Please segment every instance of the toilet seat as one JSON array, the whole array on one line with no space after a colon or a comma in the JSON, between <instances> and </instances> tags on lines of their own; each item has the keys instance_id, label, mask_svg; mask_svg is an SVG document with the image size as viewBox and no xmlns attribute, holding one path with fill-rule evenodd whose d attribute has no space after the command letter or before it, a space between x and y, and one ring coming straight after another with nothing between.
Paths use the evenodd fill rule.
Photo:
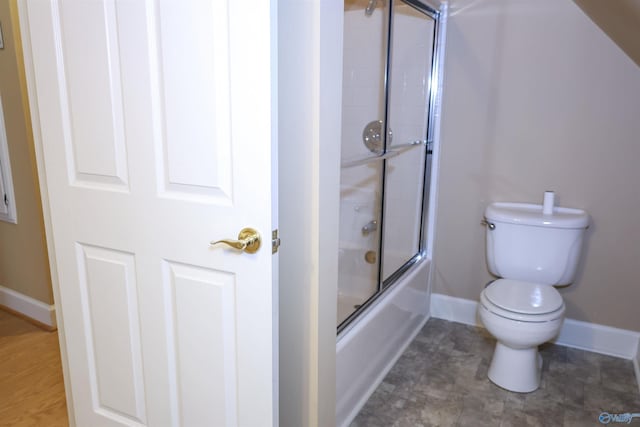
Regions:
<instances>
[{"instance_id":1,"label":"toilet seat","mask_svg":"<svg viewBox=\"0 0 640 427\"><path fill-rule=\"evenodd\" d=\"M563 303L562 297L559 293L553 286L536 283L510 279L498 279L485 288L485 294L488 300L497 306L506 310L518 313L527 314L546 314L555 311L561 307Z\"/></svg>"},{"instance_id":2,"label":"toilet seat","mask_svg":"<svg viewBox=\"0 0 640 427\"><path fill-rule=\"evenodd\" d=\"M526 322L546 322L555 320L564 315L565 306L562 298L558 291L552 286L509 279L499 279L487 286L481 294L480 303L489 311L504 318Z\"/></svg>"},{"instance_id":3,"label":"toilet seat","mask_svg":"<svg viewBox=\"0 0 640 427\"><path fill-rule=\"evenodd\" d=\"M548 314L528 315L506 310L499 307L487 300L483 292L480 297L480 302L483 308L492 313L500 317L511 320L528 323L542 323L551 322L559 319L564 316L565 308L564 303L561 308Z\"/></svg>"}]
</instances>

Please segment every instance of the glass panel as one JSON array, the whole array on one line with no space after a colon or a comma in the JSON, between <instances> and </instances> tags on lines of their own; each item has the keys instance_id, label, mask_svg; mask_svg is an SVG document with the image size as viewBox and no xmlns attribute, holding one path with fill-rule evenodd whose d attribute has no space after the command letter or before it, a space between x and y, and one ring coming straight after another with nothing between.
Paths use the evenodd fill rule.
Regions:
<instances>
[{"instance_id":1,"label":"glass panel","mask_svg":"<svg viewBox=\"0 0 640 427\"><path fill-rule=\"evenodd\" d=\"M390 56L388 106L388 121L389 129L393 134L392 140L388 142L388 151L400 151L399 155L385 160L384 215L382 274L384 281L420 251L421 226L426 159L426 142L428 129L430 82L435 21L427 15L400 1L396 1L393 6L392 41ZM412 148L407 148L411 142L419 142Z\"/></svg>"},{"instance_id":2,"label":"glass panel","mask_svg":"<svg viewBox=\"0 0 640 427\"><path fill-rule=\"evenodd\" d=\"M381 199L383 160L363 162L359 160L382 154L384 145L385 79L388 30L388 10L384 1L372 2L366 0L345 0L343 63L343 92L341 156L342 160L339 265L338 326L379 290L379 263ZM369 124L366 143L363 138L363 133Z\"/></svg>"}]
</instances>

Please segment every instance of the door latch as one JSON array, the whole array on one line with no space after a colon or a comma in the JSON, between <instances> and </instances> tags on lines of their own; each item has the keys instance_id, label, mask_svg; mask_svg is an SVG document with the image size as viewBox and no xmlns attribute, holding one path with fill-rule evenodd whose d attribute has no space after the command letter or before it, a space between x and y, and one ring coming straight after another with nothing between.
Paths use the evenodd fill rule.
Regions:
<instances>
[{"instance_id":1,"label":"door latch","mask_svg":"<svg viewBox=\"0 0 640 427\"><path fill-rule=\"evenodd\" d=\"M277 252L279 247L281 243L281 241L279 237L279 233L278 229L276 229L272 231L272 254L274 254Z\"/></svg>"}]
</instances>

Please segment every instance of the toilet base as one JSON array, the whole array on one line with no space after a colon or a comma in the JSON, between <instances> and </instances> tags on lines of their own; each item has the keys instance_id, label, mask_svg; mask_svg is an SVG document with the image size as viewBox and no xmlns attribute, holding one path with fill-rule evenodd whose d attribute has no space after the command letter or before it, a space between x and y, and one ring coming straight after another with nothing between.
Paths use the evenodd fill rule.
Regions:
<instances>
[{"instance_id":1,"label":"toilet base","mask_svg":"<svg viewBox=\"0 0 640 427\"><path fill-rule=\"evenodd\" d=\"M515 349L498 342L496 346L488 373L488 377L492 382L501 387L510 391L524 393L532 392L539 388L541 376L542 359L538 352L538 347L519 349Z\"/></svg>"}]
</instances>

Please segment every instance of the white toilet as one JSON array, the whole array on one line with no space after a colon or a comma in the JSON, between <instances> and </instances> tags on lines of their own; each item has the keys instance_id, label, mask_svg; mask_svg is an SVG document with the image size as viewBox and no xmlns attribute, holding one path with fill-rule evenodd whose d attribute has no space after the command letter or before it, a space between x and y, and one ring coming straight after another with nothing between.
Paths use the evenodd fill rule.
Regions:
<instances>
[{"instance_id":1,"label":"white toilet","mask_svg":"<svg viewBox=\"0 0 640 427\"><path fill-rule=\"evenodd\" d=\"M498 340L488 373L489 379L502 388L516 392L531 392L539 388L542 360L538 352L538 346L554 338L559 332L564 318L565 306L561 296L554 286L570 284L574 279L582 247L584 233L590 220L585 210L553 207L553 194L545 193L545 205L515 203L492 203L485 209L485 219L487 227L487 259L490 272L501 278L489 284L480 295L479 315L487 330Z\"/></svg>"}]
</instances>

